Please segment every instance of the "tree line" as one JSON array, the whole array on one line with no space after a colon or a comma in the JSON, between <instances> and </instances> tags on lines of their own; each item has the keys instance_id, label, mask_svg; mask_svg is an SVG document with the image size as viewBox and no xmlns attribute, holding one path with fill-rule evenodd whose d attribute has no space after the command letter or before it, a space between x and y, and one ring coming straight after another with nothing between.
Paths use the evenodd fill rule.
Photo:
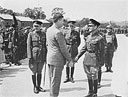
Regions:
<instances>
[{"instance_id":1,"label":"tree line","mask_svg":"<svg viewBox=\"0 0 128 97\"><path fill-rule=\"evenodd\" d=\"M3 9L0 5L0 13L3 14L7 14L12 15L14 12L15 16L21 16L30 17L32 19L46 19L46 17L45 13L42 9L42 7L34 7L33 9L29 8L26 8L23 13L15 12L13 10L4 8ZM105 28L109 23L110 22L112 23L110 24L112 24L114 28L128 28L128 23L126 20L127 24L126 22L124 26L123 24L123 26L118 24L115 22L111 22L110 20L109 22L102 23L101 23L100 27L103 28ZM88 25L89 19L90 18L83 18L80 20L76 20L76 26L80 27L84 27L87 23ZM64 8L61 8L57 7L53 9L52 12L51 16L52 16L57 13L65 14L64 10L62 9ZM51 22L51 19L48 20Z\"/></svg>"},{"instance_id":2,"label":"tree line","mask_svg":"<svg viewBox=\"0 0 128 97\"><path fill-rule=\"evenodd\" d=\"M34 7L33 9L29 8L26 8L23 13L15 12L13 10L4 8L0 6L0 13L3 14L7 14L12 15L14 12L15 16L22 16L29 17L33 19L45 19L46 17L45 13L42 9L42 7Z\"/></svg>"}]
</instances>

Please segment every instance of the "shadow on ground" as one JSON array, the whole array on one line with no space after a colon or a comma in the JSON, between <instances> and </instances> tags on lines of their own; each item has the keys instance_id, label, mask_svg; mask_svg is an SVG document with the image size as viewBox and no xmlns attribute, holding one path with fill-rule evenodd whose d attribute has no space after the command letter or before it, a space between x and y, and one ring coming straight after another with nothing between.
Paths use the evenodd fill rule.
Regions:
<instances>
[{"instance_id":1,"label":"shadow on ground","mask_svg":"<svg viewBox=\"0 0 128 97\"><path fill-rule=\"evenodd\" d=\"M64 92L77 91L86 90L86 88L78 87L74 87L72 88L62 88L61 87L60 92Z\"/></svg>"},{"instance_id":2,"label":"shadow on ground","mask_svg":"<svg viewBox=\"0 0 128 97\"><path fill-rule=\"evenodd\" d=\"M102 79L102 81L112 81L112 79Z\"/></svg>"},{"instance_id":3,"label":"shadow on ground","mask_svg":"<svg viewBox=\"0 0 128 97\"><path fill-rule=\"evenodd\" d=\"M28 68L23 67L23 68L19 66L15 67L15 65L13 69L13 67L4 68L1 72L0 70L0 85L2 85L2 80L3 82L4 78L9 77L16 77L16 74L20 72L26 71Z\"/></svg>"},{"instance_id":4,"label":"shadow on ground","mask_svg":"<svg viewBox=\"0 0 128 97\"><path fill-rule=\"evenodd\" d=\"M102 95L97 97L116 97L112 94L108 94L106 95Z\"/></svg>"},{"instance_id":5,"label":"shadow on ground","mask_svg":"<svg viewBox=\"0 0 128 97\"><path fill-rule=\"evenodd\" d=\"M83 80L75 80L75 82L87 82L89 80L85 79L81 79Z\"/></svg>"},{"instance_id":6,"label":"shadow on ground","mask_svg":"<svg viewBox=\"0 0 128 97\"><path fill-rule=\"evenodd\" d=\"M86 88L78 87L73 87L71 88L62 88L61 87L60 92L64 92L77 91L86 90ZM45 89L46 92L50 92L50 90L49 89Z\"/></svg>"}]
</instances>

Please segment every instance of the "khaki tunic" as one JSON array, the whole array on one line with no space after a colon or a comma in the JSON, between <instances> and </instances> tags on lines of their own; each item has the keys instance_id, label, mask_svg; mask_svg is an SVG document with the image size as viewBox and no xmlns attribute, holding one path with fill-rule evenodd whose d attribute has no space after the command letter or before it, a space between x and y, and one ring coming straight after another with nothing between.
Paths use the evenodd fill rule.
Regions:
<instances>
[{"instance_id":1,"label":"khaki tunic","mask_svg":"<svg viewBox=\"0 0 128 97\"><path fill-rule=\"evenodd\" d=\"M32 62L29 63L29 66L33 73L34 71L34 73L39 72L39 74L42 70L44 63L46 60L47 49L46 46L46 34L42 32L36 33L38 32L32 31L34 32L30 32L28 35L27 44L27 52L28 58L32 58Z\"/></svg>"},{"instance_id":2,"label":"khaki tunic","mask_svg":"<svg viewBox=\"0 0 128 97\"><path fill-rule=\"evenodd\" d=\"M100 58L100 54L104 52L103 48L102 50L103 41L103 37L97 33L94 35L90 35L88 36L84 46L83 47L80 51L79 55L78 53L78 58L80 58L85 52L85 56L83 62L84 69L87 74L87 77L90 78L93 76L96 80L98 76L97 77L98 73L97 75L98 71L97 73L98 69L99 65L100 67L100 60L101 62ZM94 67L94 69L90 68L93 67ZM93 71L96 70L95 72ZM89 75L91 74L92 76ZM96 74L93 74L94 73Z\"/></svg>"}]
</instances>

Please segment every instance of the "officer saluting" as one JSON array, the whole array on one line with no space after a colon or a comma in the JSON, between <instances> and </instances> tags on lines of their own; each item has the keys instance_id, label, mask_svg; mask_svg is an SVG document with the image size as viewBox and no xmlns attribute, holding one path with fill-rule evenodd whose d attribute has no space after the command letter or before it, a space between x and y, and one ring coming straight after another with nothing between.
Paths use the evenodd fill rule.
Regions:
<instances>
[{"instance_id":1,"label":"officer saluting","mask_svg":"<svg viewBox=\"0 0 128 97\"><path fill-rule=\"evenodd\" d=\"M47 53L46 44L46 35L45 33L41 31L41 26L42 22L38 21L34 21L33 24L33 31L28 34L27 43L27 53L29 61L29 67L32 72L32 79L34 87L34 93L39 93L39 91L45 92L45 90L44 90L40 87L42 74L40 73L42 73L42 69L44 65L44 63L46 60L46 51Z\"/></svg>"},{"instance_id":2,"label":"officer saluting","mask_svg":"<svg viewBox=\"0 0 128 97\"><path fill-rule=\"evenodd\" d=\"M100 54L102 50L101 46L103 42L102 42L103 37L101 37L101 35L99 33L98 28L100 24L100 23L93 19L90 19L89 26L88 24L90 35L88 35L87 39L84 46L83 47L78 55L76 56L75 61L77 61L85 52L85 56L83 61L83 65L85 72L87 75L89 87L89 92L87 96L84 97L97 97L97 93L98 77L98 69L100 62Z\"/></svg>"}]
</instances>

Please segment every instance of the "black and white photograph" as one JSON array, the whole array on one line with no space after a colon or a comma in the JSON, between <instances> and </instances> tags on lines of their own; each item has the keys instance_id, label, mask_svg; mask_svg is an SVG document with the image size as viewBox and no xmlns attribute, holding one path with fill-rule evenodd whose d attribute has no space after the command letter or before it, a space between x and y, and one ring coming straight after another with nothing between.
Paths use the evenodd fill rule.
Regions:
<instances>
[{"instance_id":1,"label":"black and white photograph","mask_svg":"<svg viewBox=\"0 0 128 97\"><path fill-rule=\"evenodd\" d=\"M128 97L128 0L0 0L0 97Z\"/></svg>"}]
</instances>

